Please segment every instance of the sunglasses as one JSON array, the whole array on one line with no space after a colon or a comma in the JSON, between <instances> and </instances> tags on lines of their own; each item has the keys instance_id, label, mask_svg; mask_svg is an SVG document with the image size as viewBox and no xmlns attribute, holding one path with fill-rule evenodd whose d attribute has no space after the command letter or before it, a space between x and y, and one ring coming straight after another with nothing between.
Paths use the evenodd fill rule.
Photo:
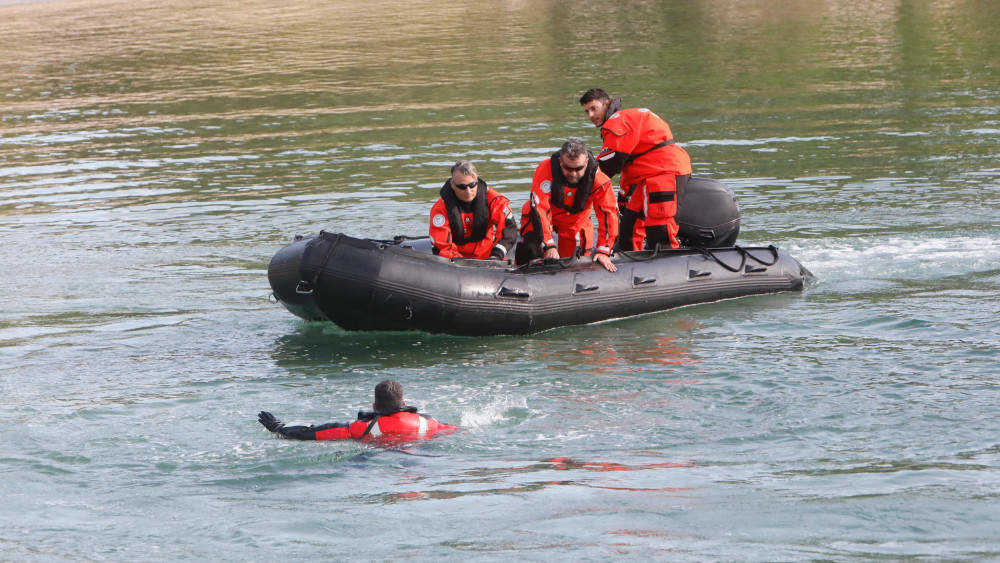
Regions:
<instances>
[{"instance_id":1,"label":"sunglasses","mask_svg":"<svg viewBox=\"0 0 1000 563\"><path fill-rule=\"evenodd\" d=\"M453 179L451 183L456 189L468 190L472 189L478 185L478 180L476 181L465 184L456 183Z\"/></svg>"},{"instance_id":2,"label":"sunglasses","mask_svg":"<svg viewBox=\"0 0 1000 563\"><path fill-rule=\"evenodd\" d=\"M587 165L586 164L576 167L571 167L567 166L561 162L560 163L561 168L568 171L577 172L581 171L585 169Z\"/></svg>"}]
</instances>

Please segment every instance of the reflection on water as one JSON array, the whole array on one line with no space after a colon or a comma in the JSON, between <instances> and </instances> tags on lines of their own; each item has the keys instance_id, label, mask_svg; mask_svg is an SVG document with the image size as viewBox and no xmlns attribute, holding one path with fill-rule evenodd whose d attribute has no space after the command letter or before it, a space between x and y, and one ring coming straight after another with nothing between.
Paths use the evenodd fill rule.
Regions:
<instances>
[{"instance_id":1,"label":"reflection on water","mask_svg":"<svg viewBox=\"0 0 1000 563\"><path fill-rule=\"evenodd\" d=\"M509 481L513 477L524 474L541 473L556 471L589 472L626 472L684 468L693 466L690 462L663 462L626 465L612 462L591 462L559 457L528 465L474 468L463 471L457 480L438 483L438 487L432 490L389 493L365 497L363 502L377 503L381 504L402 501L451 499L469 496L489 496L497 494L512 494L537 492L549 487L567 486L619 491L647 493L651 492L668 493L681 493L689 490L683 487L637 487L605 479L596 480L587 478L583 472L578 480L553 479L524 482L518 486L498 488L494 487L483 488L478 485ZM407 485L417 484L422 478L400 484Z\"/></svg>"},{"instance_id":2,"label":"reflection on water","mask_svg":"<svg viewBox=\"0 0 1000 563\"><path fill-rule=\"evenodd\" d=\"M669 334L636 338L628 332L637 327L632 320L617 321L625 324L629 327L622 331L617 324L613 328L595 327L588 332L588 342L582 343L578 350L567 349L557 337L551 343L552 350L548 350L549 343L540 343L541 353L536 356L550 371L573 373L584 369L589 372L601 374L614 373L633 374L644 371L667 375L673 370L671 366L683 365L691 366L700 360L691 356L692 351L686 338L681 336L696 328L697 324L687 320L672 323L667 327L658 326L658 330Z\"/></svg>"},{"instance_id":3,"label":"reflection on water","mask_svg":"<svg viewBox=\"0 0 1000 563\"><path fill-rule=\"evenodd\" d=\"M8 37L0 63L3 90L0 189L13 191L0 206L0 217L108 207L127 210L158 203L219 202L227 212L293 215L302 226L340 218L323 208L349 206L368 214L367 198L428 205L448 164L465 155L480 161L484 176L513 193L525 192L533 166L568 134L597 138L575 106L576 95L597 76L626 94L626 101L651 106L667 116L697 162L695 170L715 176L760 178L746 186L751 195L765 189L767 206L795 192L781 188L803 169L838 171L903 163L904 184L929 176L937 182L971 162L990 169L996 127L983 127L983 115L995 113L988 49L978 48L977 21L998 9L991 3L956 0L936 3L934 13L911 3L868 2L849 11L820 0L793 3L712 1L681 7L668 2L638 5L609 20L601 7L563 6L546 2L504 2L499 8L504 26L491 24L496 14L461 5L420 5L401 10L392 3L336 5L249 3L178 8L168 2L139 8L123 1L75 1L2 6ZM828 180L812 194L837 205L844 181L867 182L871 177ZM443 30L460 26L479 28L478 40L454 41ZM415 228L423 217L419 204L398 216ZM671 40L671 29L686 29L685 41ZM389 186L393 192L365 195L363 190ZM335 33L344 29L378 29L378 33ZM961 162L927 160L961 153ZM142 211L135 219L158 222L157 215ZM317 194L336 194L338 199L315 201ZM623 38L609 49L608 36Z\"/></svg>"},{"instance_id":4,"label":"reflection on water","mask_svg":"<svg viewBox=\"0 0 1000 563\"><path fill-rule=\"evenodd\" d=\"M545 366L549 376L587 373L632 377L644 373L663 382L694 383L671 375L677 366L693 366L702 360L693 356L689 334L699 326L688 318L662 325L658 319L669 319L669 315L660 314L644 319L629 319L578 328L562 329L529 337L512 337L468 338L413 332L391 333L392 346L385 346L386 334L345 331L328 323L297 322L295 330L277 337L272 356L278 366L330 369L389 369L401 367L413 369L447 366L484 366L514 360L537 362ZM644 327L651 327L664 334L646 336Z\"/></svg>"}]
</instances>

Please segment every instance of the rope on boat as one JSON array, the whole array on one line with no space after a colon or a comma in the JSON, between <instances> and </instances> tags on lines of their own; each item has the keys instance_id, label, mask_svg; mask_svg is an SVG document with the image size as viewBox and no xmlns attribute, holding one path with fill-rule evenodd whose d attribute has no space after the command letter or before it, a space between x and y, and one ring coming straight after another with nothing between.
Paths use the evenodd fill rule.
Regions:
<instances>
[{"instance_id":1,"label":"rope on boat","mask_svg":"<svg viewBox=\"0 0 1000 563\"><path fill-rule=\"evenodd\" d=\"M717 263L724 268L732 272L738 272L744 269L749 259L764 266L771 266L777 263L779 257L778 250L774 245L769 245L764 249L770 251L773 256L772 260L768 261L753 254L750 249L735 245L731 248L740 254L740 264L735 268L726 263L716 255L716 251L721 249L695 248L672 248L668 246L665 247L658 243L652 251L623 251L615 254L632 261L641 262L651 261L660 255L669 253L680 254L698 254Z\"/></svg>"},{"instance_id":2,"label":"rope on boat","mask_svg":"<svg viewBox=\"0 0 1000 563\"><path fill-rule=\"evenodd\" d=\"M773 244L766 247L773 255L773 260L767 262L752 254L749 249L734 245L733 248L741 255L741 261L739 266L734 268L724 262L710 249L698 249L701 255L714 261L727 270L734 272L739 272L743 270L749 258L764 266L772 266L778 261L778 249Z\"/></svg>"},{"instance_id":3,"label":"rope on boat","mask_svg":"<svg viewBox=\"0 0 1000 563\"><path fill-rule=\"evenodd\" d=\"M307 252L312 249L316 240L323 240L329 242L329 246L322 262L317 265L315 272L311 280L300 280L295 287L295 293L306 295L313 293L320 275L324 272L327 264L332 256L334 250L338 245L342 237L339 235L328 233L325 231L320 231L320 237L310 242ZM303 266L308 261L303 260Z\"/></svg>"}]
</instances>

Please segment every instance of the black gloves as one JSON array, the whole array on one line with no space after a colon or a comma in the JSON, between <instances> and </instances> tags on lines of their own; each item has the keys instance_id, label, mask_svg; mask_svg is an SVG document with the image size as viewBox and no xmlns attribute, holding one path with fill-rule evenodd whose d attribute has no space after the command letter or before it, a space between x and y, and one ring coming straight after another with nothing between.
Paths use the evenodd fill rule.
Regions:
<instances>
[{"instance_id":1,"label":"black gloves","mask_svg":"<svg viewBox=\"0 0 1000 563\"><path fill-rule=\"evenodd\" d=\"M284 426L284 424L270 413L266 411L261 411L258 416L258 420L268 431L275 432L279 432Z\"/></svg>"}]
</instances>

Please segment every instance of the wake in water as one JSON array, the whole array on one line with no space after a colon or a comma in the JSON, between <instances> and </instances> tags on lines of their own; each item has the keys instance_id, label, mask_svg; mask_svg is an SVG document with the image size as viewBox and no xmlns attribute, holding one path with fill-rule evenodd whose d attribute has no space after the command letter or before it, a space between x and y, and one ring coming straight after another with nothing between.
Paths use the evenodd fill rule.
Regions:
<instances>
[{"instance_id":1,"label":"wake in water","mask_svg":"<svg viewBox=\"0 0 1000 563\"><path fill-rule=\"evenodd\" d=\"M498 397L486 405L472 409L462 410L460 420L460 428L475 430L488 426L494 425L506 419L523 418L517 416L515 411L520 410L527 411L528 407L526 399L522 397L517 398L509 396Z\"/></svg>"},{"instance_id":2,"label":"wake in water","mask_svg":"<svg viewBox=\"0 0 1000 563\"><path fill-rule=\"evenodd\" d=\"M982 236L955 236L940 238L925 238L894 236L885 238L869 237L793 241L787 244L787 248L822 281L837 281L862 277L869 279L934 279L942 277L997 270L1000 259L1000 246L993 237Z\"/></svg>"}]
</instances>

